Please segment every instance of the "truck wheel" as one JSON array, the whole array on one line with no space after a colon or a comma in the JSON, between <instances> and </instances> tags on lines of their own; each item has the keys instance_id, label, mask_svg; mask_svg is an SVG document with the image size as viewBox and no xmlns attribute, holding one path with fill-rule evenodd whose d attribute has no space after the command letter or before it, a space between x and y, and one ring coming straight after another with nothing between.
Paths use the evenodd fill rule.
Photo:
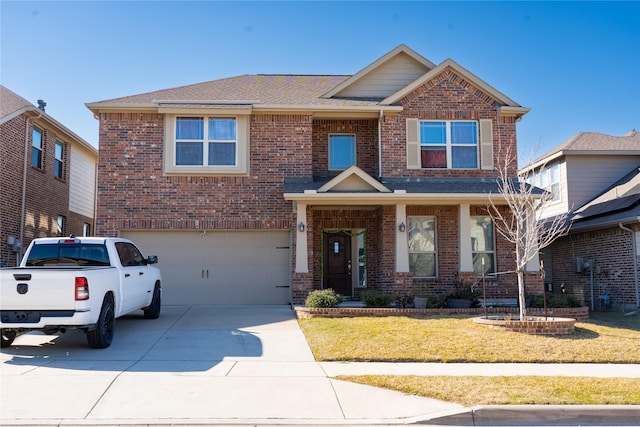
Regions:
<instances>
[{"instance_id":1,"label":"truck wheel","mask_svg":"<svg viewBox=\"0 0 640 427\"><path fill-rule=\"evenodd\" d=\"M1 335L1 341L0 346L1 348L5 348L10 347L17 335L15 331L8 331L2 330Z\"/></svg>"},{"instance_id":2,"label":"truck wheel","mask_svg":"<svg viewBox=\"0 0 640 427\"><path fill-rule=\"evenodd\" d=\"M161 289L157 284L154 289L153 295L151 303L148 307L143 309L144 313L144 317L147 319L156 319L159 317L161 309Z\"/></svg>"},{"instance_id":3,"label":"truck wheel","mask_svg":"<svg viewBox=\"0 0 640 427\"><path fill-rule=\"evenodd\" d=\"M96 329L90 330L86 333L89 345L93 348L105 348L109 347L113 339L115 326L114 305L110 300L105 300L103 303L98 321L96 325Z\"/></svg>"}]
</instances>

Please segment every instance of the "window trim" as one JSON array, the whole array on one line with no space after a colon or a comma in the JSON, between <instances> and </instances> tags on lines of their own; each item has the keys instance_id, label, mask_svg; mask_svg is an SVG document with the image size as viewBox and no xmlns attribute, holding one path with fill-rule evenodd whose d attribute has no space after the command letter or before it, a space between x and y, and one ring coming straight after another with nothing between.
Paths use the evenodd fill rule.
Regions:
<instances>
[{"instance_id":1,"label":"window trim","mask_svg":"<svg viewBox=\"0 0 640 427\"><path fill-rule=\"evenodd\" d=\"M54 172L53 170L54 177L64 181L65 178L65 163L64 158L66 150L65 144L61 140L56 139L54 145ZM61 147L61 158L58 158L56 151L57 147ZM60 171L60 177L58 174L58 164Z\"/></svg>"},{"instance_id":2,"label":"window trim","mask_svg":"<svg viewBox=\"0 0 640 427\"><path fill-rule=\"evenodd\" d=\"M487 272L484 274L495 274L497 270L497 266L496 264L497 260L496 255L496 227L495 222L491 216L487 215L470 215L470 231L473 227L472 222L475 218L480 218L489 219L492 226L492 237L493 241L492 243L493 251L482 251L474 250L473 243L471 241L471 256L472 262L474 269L474 274L477 274L478 276L482 275L482 271L476 272L475 268L475 264L473 263L474 255L479 254L487 254L491 256L492 260L492 264L495 271L491 272ZM470 234L469 239L473 238Z\"/></svg>"},{"instance_id":3,"label":"window trim","mask_svg":"<svg viewBox=\"0 0 640 427\"><path fill-rule=\"evenodd\" d=\"M438 244L437 221L437 217L433 215L407 215L407 222L408 225L407 230L407 243L408 247L409 267L410 272L412 273L414 278L434 278L438 277ZM413 218L428 218L433 220L434 226L434 251L412 251L410 243L410 225ZM419 276L415 274L415 271L411 271L411 254L433 254L434 258L434 276Z\"/></svg>"},{"instance_id":4,"label":"window trim","mask_svg":"<svg viewBox=\"0 0 640 427\"><path fill-rule=\"evenodd\" d=\"M328 138L328 145L327 149L328 157L328 162L327 167L329 171L342 171L348 169L349 167L357 164L357 141L355 133L329 133ZM351 136L353 139L353 157L354 161L353 164L345 168L331 168L331 138L335 136Z\"/></svg>"},{"instance_id":5,"label":"window trim","mask_svg":"<svg viewBox=\"0 0 640 427\"><path fill-rule=\"evenodd\" d=\"M32 141L31 148L32 146L31 155L31 166L37 169L42 170L44 169L44 131L34 125L32 128ZM37 132L40 136L40 147L36 146L34 142L34 134ZM38 160L38 164L34 166L33 155L35 149L39 154Z\"/></svg>"},{"instance_id":6,"label":"window trim","mask_svg":"<svg viewBox=\"0 0 640 427\"><path fill-rule=\"evenodd\" d=\"M418 125L418 138L419 160L419 168L429 170L477 170L481 168L480 151L480 132L478 120L419 120ZM445 139L444 144L423 144L421 140L421 123L445 123ZM444 146L446 155L447 168L429 167L423 167L422 164L421 158L423 147L432 147L440 147ZM475 126L475 144L466 144L454 145L452 139L451 123L473 123ZM471 168L453 168L453 147L466 147L468 148L475 147L476 161L476 166Z\"/></svg>"},{"instance_id":7,"label":"window trim","mask_svg":"<svg viewBox=\"0 0 640 427\"><path fill-rule=\"evenodd\" d=\"M189 113L179 113L165 114L164 153L164 173L167 175L249 175L249 158L250 140L249 135L250 115L215 113L208 112L199 114ZM176 165L176 140L175 135L177 117L193 117L202 118L206 122L211 118L234 118L236 121L236 165ZM211 142L205 133L202 143L207 145ZM203 147L203 155L208 152L208 145L205 151ZM207 157L203 157L203 163L207 161Z\"/></svg>"}]
</instances>

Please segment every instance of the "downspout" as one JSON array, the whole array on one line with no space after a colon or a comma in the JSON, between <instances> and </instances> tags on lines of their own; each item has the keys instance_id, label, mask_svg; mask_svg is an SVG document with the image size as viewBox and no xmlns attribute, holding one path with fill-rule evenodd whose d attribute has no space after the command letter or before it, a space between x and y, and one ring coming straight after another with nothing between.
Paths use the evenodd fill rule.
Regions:
<instances>
[{"instance_id":1,"label":"downspout","mask_svg":"<svg viewBox=\"0 0 640 427\"><path fill-rule=\"evenodd\" d=\"M631 233L632 244L633 264L634 279L635 287L635 291L636 309L640 308L640 299L638 279L637 249L636 244L635 235L633 230L622 225L622 223L619 223L619 227L623 230Z\"/></svg>"},{"instance_id":2,"label":"downspout","mask_svg":"<svg viewBox=\"0 0 640 427\"><path fill-rule=\"evenodd\" d=\"M16 264L19 265L21 261L24 244L24 227L26 211L26 200L27 178L28 163L29 157L29 136L30 122L35 119L38 119L42 117L41 111L38 111L38 115L34 117L29 117L26 119L25 126L24 153L24 159L23 170L21 204L20 229L20 241L21 245L16 254Z\"/></svg>"},{"instance_id":3,"label":"downspout","mask_svg":"<svg viewBox=\"0 0 640 427\"><path fill-rule=\"evenodd\" d=\"M385 110L381 109L378 124L378 153L379 161L378 168L379 166L378 174L378 178L382 180L382 152L381 131L381 122L384 116L384 111Z\"/></svg>"}]
</instances>

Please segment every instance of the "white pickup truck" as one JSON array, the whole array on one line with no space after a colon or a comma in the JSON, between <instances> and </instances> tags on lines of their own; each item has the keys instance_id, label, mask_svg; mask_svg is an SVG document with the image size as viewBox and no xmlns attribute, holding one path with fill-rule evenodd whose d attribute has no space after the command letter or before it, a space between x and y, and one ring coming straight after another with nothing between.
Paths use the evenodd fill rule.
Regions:
<instances>
[{"instance_id":1,"label":"white pickup truck","mask_svg":"<svg viewBox=\"0 0 640 427\"><path fill-rule=\"evenodd\" d=\"M37 330L50 334L76 329L86 332L89 345L94 348L106 348L112 343L116 318L142 309L145 318L155 319L159 317L161 308L161 275L159 269L151 265L158 262L155 256L144 257L134 243L126 239L89 237L77 238L72 236L67 238L39 238L31 242L19 267L0 270L0 327L2 335L1 348L9 347L19 333Z\"/></svg>"}]
</instances>

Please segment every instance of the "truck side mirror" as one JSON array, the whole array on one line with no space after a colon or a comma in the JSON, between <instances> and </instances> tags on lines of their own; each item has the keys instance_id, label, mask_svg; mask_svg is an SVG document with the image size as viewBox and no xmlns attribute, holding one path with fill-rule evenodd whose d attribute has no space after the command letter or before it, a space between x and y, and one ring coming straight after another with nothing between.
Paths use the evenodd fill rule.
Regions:
<instances>
[{"instance_id":1,"label":"truck side mirror","mask_svg":"<svg viewBox=\"0 0 640 427\"><path fill-rule=\"evenodd\" d=\"M149 256L147 259L147 264L156 264L158 261L158 257L156 256Z\"/></svg>"}]
</instances>

